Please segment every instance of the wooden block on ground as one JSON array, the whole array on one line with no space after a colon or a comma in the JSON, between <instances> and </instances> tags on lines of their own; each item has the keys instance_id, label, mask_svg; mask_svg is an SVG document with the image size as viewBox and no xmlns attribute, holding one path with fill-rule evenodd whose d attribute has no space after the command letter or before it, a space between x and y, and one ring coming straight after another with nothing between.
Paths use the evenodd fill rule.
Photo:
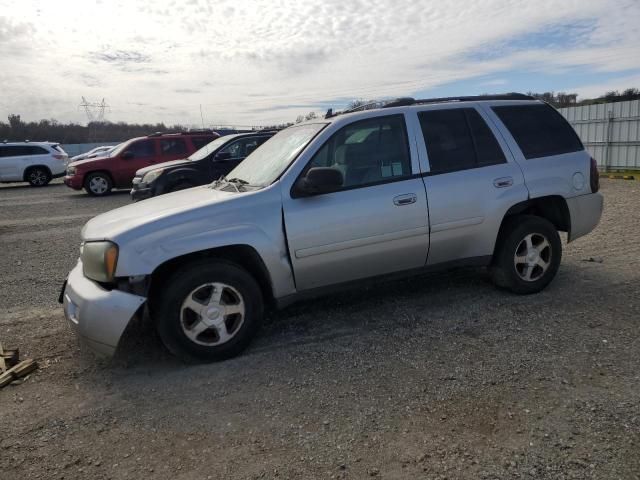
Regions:
<instances>
[{"instance_id":1,"label":"wooden block on ground","mask_svg":"<svg viewBox=\"0 0 640 480\"><path fill-rule=\"evenodd\" d=\"M2 358L3 358L7 368L9 368L15 366L19 361L19 349L12 349L10 350L4 350L4 353L1 354Z\"/></svg>"},{"instance_id":2,"label":"wooden block on ground","mask_svg":"<svg viewBox=\"0 0 640 480\"><path fill-rule=\"evenodd\" d=\"M37 369L38 365L36 361L30 359L26 359L19 363L0 375L0 388L1 388L9 384L15 380L26 376Z\"/></svg>"}]
</instances>

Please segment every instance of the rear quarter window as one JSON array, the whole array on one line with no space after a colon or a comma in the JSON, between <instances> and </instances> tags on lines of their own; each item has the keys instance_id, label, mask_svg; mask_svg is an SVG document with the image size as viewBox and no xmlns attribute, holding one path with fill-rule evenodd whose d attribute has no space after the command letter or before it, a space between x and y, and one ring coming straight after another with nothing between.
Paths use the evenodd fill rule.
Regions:
<instances>
[{"instance_id":1,"label":"rear quarter window","mask_svg":"<svg viewBox=\"0 0 640 480\"><path fill-rule=\"evenodd\" d=\"M584 148L579 138L571 126L558 111L545 104L537 104L535 105L524 105L494 106L492 109L509 131L517 143L526 159L530 159L550 156L580 151Z\"/></svg>"}]
</instances>

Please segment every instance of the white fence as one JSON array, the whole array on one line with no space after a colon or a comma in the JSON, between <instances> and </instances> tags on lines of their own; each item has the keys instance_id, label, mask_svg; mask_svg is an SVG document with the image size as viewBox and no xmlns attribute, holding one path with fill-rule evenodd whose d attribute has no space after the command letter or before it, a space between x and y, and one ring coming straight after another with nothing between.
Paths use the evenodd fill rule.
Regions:
<instances>
[{"instance_id":1,"label":"white fence","mask_svg":"<svg viewBox=\"0 0 640 480\"><path fill-rule=\"evenodd\" d=\"M596 160L600 168L604 170L625 170L640 169L640 100L629 101L564 108L559 109L560 113L570 122L587 148Z\"/></svg>"}]
</instances>

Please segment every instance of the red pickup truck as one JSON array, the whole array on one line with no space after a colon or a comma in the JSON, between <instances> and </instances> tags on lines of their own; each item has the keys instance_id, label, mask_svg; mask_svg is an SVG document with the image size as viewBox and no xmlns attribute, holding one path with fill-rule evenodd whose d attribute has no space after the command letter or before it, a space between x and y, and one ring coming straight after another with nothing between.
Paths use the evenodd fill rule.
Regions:
<instances>
[{"instance_id":1,"label":"red pickup truck","mask_svg":"<svg viewBox=\"0 0 640 480\"><path fill-rule=\"evenodd\" d=\"M67 186L76 190L85 189L91 196L101 196L108 195L113 188L130 188L134 177L137 170L155 164L185 158L217 138L218 134L212 131L197 131L193 132L170 133L164 134L158 133L132 139L126 141L115 148L106 156L99 157L73 162L68 165L64 182Z\"/></svg>"}]
</instances>

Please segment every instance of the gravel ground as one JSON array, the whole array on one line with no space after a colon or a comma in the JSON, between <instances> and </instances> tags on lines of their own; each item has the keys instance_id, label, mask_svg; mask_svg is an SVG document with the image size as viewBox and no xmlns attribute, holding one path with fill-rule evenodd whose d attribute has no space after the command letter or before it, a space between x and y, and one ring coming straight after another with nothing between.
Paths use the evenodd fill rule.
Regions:
<instances>
[{"instance_id":1,"label":"gravel ground","mask_svg":"<svg viewBox=\"0 0 640 480\"><path fill-rule=\"evenodd\" d=\"M495 290L483 270L467 270L379 285L293 306L268 318L259 338L242 357L214 365L182 365L165 352L146 320L131 327L115 360L102 364L76 344L56 300L61 282L77 258L80 227L93 215L129 202L127 193L94 199L58 184L40 190L17 186L0 186L0 339L6 347L20 347L22 356L36 358L42 367L24 382L0 390L0 478L5 479L47 478L138 479L370 478L483 479L505 478L594 479L640 479L640 182L604 180L605 214L597 231L567 246L558 278L541 294L523 297Z\"/></svg>"}]
</instances>

